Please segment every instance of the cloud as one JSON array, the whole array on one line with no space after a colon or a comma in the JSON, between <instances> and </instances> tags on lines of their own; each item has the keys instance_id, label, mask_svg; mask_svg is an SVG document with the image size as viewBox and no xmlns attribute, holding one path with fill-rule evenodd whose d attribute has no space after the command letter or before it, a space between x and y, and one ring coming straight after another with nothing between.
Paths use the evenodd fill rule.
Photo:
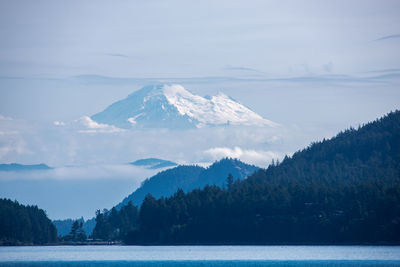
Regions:
<instances>
[{"instance_id":1,"label":"cloud","mask_svg":"<svg viewBox=\"0 0 400 267\"><path fill-rule=\"evenodd\" d=\"M390 68L392 69L387 69L373 70L365 72L366 73L387 73L400 72L400 68Z\"/></svg>"},{"instance_id":2,"label":"cloud","mask_svg":"<svg viewBox=\"0 0 400 267\"><path fill-rule=\"evenodd\" d=\"M11 147L9 146L0 146L0 158L4 157L6 155L11 151Z\"/></svg>"},{"instance_id":3,"label":"cloud","mask_svg":"<svg viewBox=\"0 0 400 267\"><path fill-rule=\"evenodd\" d=\"M38 127L28 130L10 127L3 130L18 130L19 134L11 135L0 135L0 160L4 162L15 162L25 164L33 164L37 162L43 162L51 166L117 164L133 161L137 159L153 157L163 158L184 164L191 164L201 162L211 162L215 159L209 155L205 158L203 151L218 147L227 147L232 148L237 146L245 150L253 147L257 151L293 151L294 149L287 146L293 143L292 141L284 142L287 134L282 127L273 128L269 127L248 127L236 126L195 129L184 131L179 131L163 129L148 129L124 130L105 124L98 123L85 116L75 121L65 122L65 126L51 125L54 127ZM29 125L29 122L21 121L22 125ZM27 153L21 154L22 150Z\"/></svg>"},{"instance_id":4,"label":"cloud","mask_svg":"<svg viewBox=\"0 0 400 267\"><path fill-rule=\"evenodd\" d=\"M31 131L31 126L28 126L24 121L7 117L0 115L0 161L4 162L6 161L10 161L10 157L12 158L21 157L25 155L32 155L33 153L29 148L29 143L22 137L23 133L29 134Z\"/></svg>"},{"instance_id":5,"label":"cloud","mask_svg":"<svg viewBox=\"0 0 400 267\"><path fill-rule=\"evenodd\" d=\"M297 129L289 129L283 125L275 128L267 127L248 127L242 126L214 127L181 131L162 129L141 129L123 130L110 125L95 122L86 115L75 121L68 122L59 120L57 124L64 122L65 126L55 125L52 120L51 127L41 125L31 126L31 122L22 120L3 121L1 131L19 131L15 134L0 135L0 161L5 162L15 162L23 164L31 164L42 162L50 166L81 165L100 165L119 164L149 157L163 158L183 164L195 164L201 162L211 162L226 156L237 157L244 161L264 167L268 165L272 158L279 158L309 144L314 139L300 134ZM78 170L67 169L74 173ZM298 145L301 140L302 146ZM219 148L230 148L224 150Z\"/></svg>"},{"instance_id":6,"label":"cloud","mask_svg":"<svg viewBox=\"0 0 400 267\"><path fill-rule=\"evenodd\" d=\"M63 167L59 167L51 170L20 172L0 172L0 196L12 199L17 199L20 203L39 206L45 210L51 219L66 218L76 218L82 216L88 219L93 217L96 209L111 208L135 190L140 185L143 180L154 175L159 170L150 170L129 165L120 165L96 165Z\"/></svg>"},{"instance_id":7,"label":"cloud","mask_svg":"<svg viewBox=\"0 0 400 267\"><path fill-rule=\"evenodd\" d=\"M54 124L56 126L65 126L65 123L61 121L54 121L53 125Z\"/></svg>"},{"instance_id":8,"label":"cloud","mask_svg":"<svg viewBox=\"0 0 400 267\"><path fill-rule=\"evenodd\" d=\"M237 146L233 148L225 147L217 147L208 149L204 151L204 154L209 157L214 161L226 157L232 158L236 158L248 163L254 164L262 167L266 167L271 163L273 159L283 159L283 154L271 151L267 151L247 149L243 149Z\"/></svg>"},{"instance_id":9,"label":"cloud","mask_svg":"<svg viewBox=\"0 0 400 267\"><path fill-rule=\"evenodd\" d=\"M84 133L111 133L122 132L125 130L116 127L112 125L105 124L94 122L91 118L87 116L82 116L78 121L78 122L87 129L82 130L79 130L79 132Z\"/></svg>"},{"instance_id":10,"label":"cloud","mask_svg":"<svg viewBox=\"0 0 400 267\"><path fill-rule=\"evenodd\" d=\"M29 135L32 133L34 126L28 125L24 120L14 119L0 115L0 161L4 162L7 161L13 160L16 158L23 157L29 155L34 155L33 151L29 148L30 142L24 139L24 135Z\"/></svg>"},{"instance_id":11,"label":"cloud","mask_svg":"<svg viewBox=\"0 0 400 267\"><path fill-rule=\"evenodd\" d=\"M395 35L390 35L386 36L373 40L374 41L382 41L394 39L400 39L400 34L393 34Z\"/></svg>"},{"instance_id":12,"label":"cloud","mask_svg":"<svg viewBox=\"0 0 400 267\"><path fill-rule=\"evenodd\" d=\"M74 166L58 167L47 170L39 170L19 172L0 172L0 181L14 180L12 181L19 180L87 180L108 179L112 180L131 179L135 180L139 183L145 179L152 176L160 170L150 170L146 168L135 166L128 164L103 164L99 165L94 165Z\"/></svg>"},{"instance_id":13,"label":"cloud","mask_svg":"<svg viewBox=\"0 0 400 267\"><path fill-rule=\"evenodd\" d=\"M23 139L18 136L13 136L13 134L9 134L8 139L5 143L5 141L0 139L0 159L2 159L6 157L7 156L11 155L15 157L20 157L24 155L33 155L34 153L28 148L28 144Z\"/></svg>"},{"instance_id":14,"label":"cloud","mask_svg":"<svg viewBox=\"0 0 400 267\"><path fill-rule=\"evenodd\" d=\"M325 72L330 72L328 73L332 72L333 68L333 64L332 62L328 62L328 63L323 65L322 67Z\"/></svg>"},{"instance_id":15,"label":"cloud","mask_svg":"<svg viewBox=\"0 0 400 267\"><path fill-rule=\"evenodd\" d=\"M0 120L7 121L9 121L13 119L11 117L7 117L0 114Z\"/></svg>"},{"instance_id":16,"label":"cloud","mask_svg":"<svg viewBox=\"0 0 400 267\"><path fill-rule=\"evenodd\" d=\"M0 135L15 135L19 133L18 131L0 131Z\"/></svg>"}]
</instances>

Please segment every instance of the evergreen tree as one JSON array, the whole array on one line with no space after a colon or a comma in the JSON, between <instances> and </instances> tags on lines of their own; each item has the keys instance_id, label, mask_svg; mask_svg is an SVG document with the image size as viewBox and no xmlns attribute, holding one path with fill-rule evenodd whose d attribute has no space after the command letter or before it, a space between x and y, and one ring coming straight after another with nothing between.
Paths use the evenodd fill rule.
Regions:
<instances>
[{"instance_id":1,"label":"evergreen tree","mask_svg":"<svg viewBox=\"0 0 400 267\"><path fill-rule=\"evenodd\" d=\"M227 182L226 180L228 190L231 190L232 186L234 182L234 179L232 174L230 173L229 173L227 178Z\"/></svg>"},{"instance_id":2,"label":"evergreen tree","mask_svg":"<svg viewBox=\"0 0 400 267\"><path fill-rule=\"evenodd\" d=\"M18 245L29 244L40 245L49 243L53 243L57 241L57 232L55 227L44 211L36 206L25 206L20 204L16 201L12 201L8 199L0 199L0 245Z\"/></svg>"}]
</instances>

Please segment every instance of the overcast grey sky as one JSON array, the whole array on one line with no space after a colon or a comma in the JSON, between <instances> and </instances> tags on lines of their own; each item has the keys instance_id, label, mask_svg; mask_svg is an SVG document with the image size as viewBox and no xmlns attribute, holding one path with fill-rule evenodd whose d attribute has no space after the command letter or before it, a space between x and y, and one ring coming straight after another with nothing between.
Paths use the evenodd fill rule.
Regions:
<instances>
[{"instance_id":1,"label":"overcast grey sky","mask_svg":"<svg viewBox=\"0 0 400 267\"><path fill-rule=\"evenodd\" d=\"M182 163L210 162L224 156L233 156L264 167L274 158L280 158L325 137L330 137L342 129L368 122L400 107L400 1L318 1L267 1L263 0L229 1L100 1L29 1L6 1L0 1L0 163L18 162L28 164L43 162L55 167L114 164L121 164L143 157L161 157ZM160 82L179 83L192 92L201 95L213 95L224 92L266 118L281 124L277 129L246 128L224 129L205 129L180 133L163 131L104 133L83 134L77 124L80 117L94 114L145 85ZM79 166L79 178L85 181L92 178L92 169L85 171ZM9 184L3 195L24 195ZM75 185L77 169L63 169L65 178L70 173ZM118 167L106 177L124 176ZM32 196L31 202L44 203L42 198ZM92 214L97 207L87 206L86 214ZM144 178L135 172L135 183ZM54 121L65 123L66 127L55 126ZM5 189L7 176L0 176ZM48 184L60 187L60 180ZM58 210L55 204L44 208ZM107 202L111 206L119 196Z\"/></svg>"},{"instance_id":2,"label":"overcast grey sky","mask_svg":"<svg viewBox=\"0 0 400 267\"><path fill-rule=\"evenodd\" d=\"M84 74L131 77L173 77L216 76L224 74L233 68L247 68L274 76L331 73L352 74L379 69L398 68L400 54L396 52L398 47L400 16L400 3L396 1L266 1L262 0L230 1L111 1L28 1L2 1L0 10L1 58L0 72L1 76L34 77L63 77Z\"/></svg>"},{"instance_id":3,"label":"overcast grey sky","mask_svg":"<svg viewBox=\"0 0 400 267\"><path fill-rule=\"evenodd\" d=\"M304 120L317 123L322 120L339 121L345 116L345 126L370 120L396 107L393 96L397 96L400 66L400 1L254 1L101 1L43 1L2 1L0 11L0 114L32 121L70 120L85 115L90 115L146 84L164 80L181 83L191 90L201 95L223 91L269 119L292 124L291 117L297 122ZM124 80L108 79L96 81L80 75L93 75L128 78ZM327 108L326 98L337 101L334 110L315 112L316 108ZM245 81L216 80L209 77L245 78ZM386 80L359 79L387 75ZM337 118L332 117L332 112L337 113Z\"/></svg>"}]
</instances>

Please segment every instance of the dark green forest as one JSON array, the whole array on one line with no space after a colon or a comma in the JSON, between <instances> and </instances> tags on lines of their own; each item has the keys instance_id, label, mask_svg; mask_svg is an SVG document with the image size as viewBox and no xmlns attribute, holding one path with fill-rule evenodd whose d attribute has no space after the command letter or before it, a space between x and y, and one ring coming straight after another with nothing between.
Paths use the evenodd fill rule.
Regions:
<instances>
[{"instance_id":1,"label":"dark green forest","mask_svg":"<svg viewBox=\"0 0 400 267\"><path fill-rule=\"evenodd\" d=\"M129 202L128 205L124 206L118 211L115 207L109 212L105 209L103 212L97 211L96 214L96 225L91 236L95 239L108 240L121 240L125 238L129 233L136 230L138 226L137 224L138 218L138 208L131 203L133 202Z\"/></svg>"},{"instance_id":2,"label":"dark green forest","mask_svg":"<svg viewBox=\"0 0 400 267\"><path fill-rule=\"evenodd\" d=\"M110 211L104 209L103 212L97 211L96 216L97 226L93 232L94 239L111 240L122 240L128 232L137 228L137 218L138 210L135 205L140 206L146 195L150 194L156 198L172 196L179 189L188 192L196 188L203 188L207 185L211 185L224 186L225 181L228 174L232 173L232 179L239 180L244 178L258 170L258 167L244 163L236 159L226 158L215 162L210 166L206 168L198 166L179 166L163 171L144 181L141 186Z\"/></svg>"},{"instance_id":3,"label":"dark green forest","mask_svg":"<svg viewBox=\"0 0 400 267\"><path fill-rule=\"evenodd\" d=\"M234 180L232 176L224 177L226 181L224 186L208 186L188 192L179 189L173 196L156 198L148 193L139 209L131 204L118 211L114 209L110 212L97 212L96 217L97 223L93 237L111 240L123 239L127 244L369 244L398 244L400 240L400 112L396 111L356 129L349 129L328 140L316 142L278 163L271 165L266 169L260 169L243 181Z\"/></svg>"},{"instance_id":4,"label":"dark green forest","mask_svg":"<svg viewBox=\"0 0 400 267\"><path fill-rule=\"evenodd\" d=\"M16 201L12 201L8 199L0 199L0 245L26 245L30 244L35 245L39 245L51 243L55 243L57 240L57 232L55 227L44 211L36 206L25 206L20 204Z\"/></svg>"}]
</instances>

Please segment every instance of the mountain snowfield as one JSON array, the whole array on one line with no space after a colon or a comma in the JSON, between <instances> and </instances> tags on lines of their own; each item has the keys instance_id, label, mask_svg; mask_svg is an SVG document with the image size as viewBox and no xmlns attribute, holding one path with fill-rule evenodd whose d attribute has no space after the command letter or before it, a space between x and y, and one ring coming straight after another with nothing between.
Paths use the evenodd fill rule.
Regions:
<instances>
[{"instance_id":1,"label":"mountain snowfield","mask_svg":"<svg viewBox=\"0 0 400 267\"><path fill-rule=\"evenodd\" d=\"M222 93L209 97L204 97L193 94L180 85L174 84L172 85L161 85L147 86L131 94L126 98L116 102L109 106L103 111L92 116L91 119L100 125L105 124L127 129L132 128L172 128L170 129L201 128L205 126L230 125L263 126L276 127L278 124L264 118L226 95Z\"/></svg>"}]
</instances>

